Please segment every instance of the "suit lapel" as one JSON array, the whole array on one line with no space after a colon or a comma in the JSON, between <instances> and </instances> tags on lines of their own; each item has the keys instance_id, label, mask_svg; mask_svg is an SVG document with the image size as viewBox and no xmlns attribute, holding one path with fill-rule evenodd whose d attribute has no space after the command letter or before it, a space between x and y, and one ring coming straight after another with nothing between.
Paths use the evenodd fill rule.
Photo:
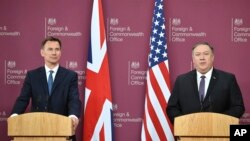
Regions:
<instances>
[{"instance_id":1,"label":"suit lapel","mask_svg":"<svg viewBox=\"0 0 250 141\"><path fill-rule=\"evenodd\" d=\"M193 89L195 93L195 97L200 101L198 88L197 81L197 77L196 70L194 70L191 72L192 76L192 84L193 82L192 86L193 84Z\"/></svg>"},{"instance_id":2,"label":"suit lapel","mask_svg":"<svg viewBox=\"0 0 250 141\"><path fill-rule=\"evenodd\" d=\"M207 93L205 99L205 100L209 98L213 90L215 85L216 85L217 80L217 76L218 77L215 69L213 69L212 76L211 77L207 91Z\"/></svg>"},{"instance_id":3,"label":"suit lapel","mask_svg":"<svg viewBox=\"0 0 250 141\"><path fill-rule=\"evenodd\" d=\"M40 79L44 92L44 93L48 95L49 94L48 89L48 85L46 75L45 68L43 67L42 66L39 72L40 73L39 77L40 75Z\"/></svg>"},{"instance_id":4,"label":"suit lapel","mask_svg":"<svg viewBox=\"0 0 250 141\"><path fill-rule=\"evenodd\" d=\"M65 70L59 66L57 73L55 77L55 78L52 88L51 94L53 94L54 89L63 81L65 74Z\"/></svg>"}]
</instances>

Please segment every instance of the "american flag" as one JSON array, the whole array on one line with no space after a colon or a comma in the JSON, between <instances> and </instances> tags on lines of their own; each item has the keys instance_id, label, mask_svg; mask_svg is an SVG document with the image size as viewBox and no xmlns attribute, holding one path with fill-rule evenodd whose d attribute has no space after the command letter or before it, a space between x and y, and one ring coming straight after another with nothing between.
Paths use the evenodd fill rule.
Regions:
<instances>
[{"instance_id":1,"label":"american flag","mask_svg":"<svg viewBox=\"0 0 250 141\"><path fill-rule=\"evenodd\" d=\"M88 58L86 74L85 102L84 109L83 141L112 141L112 129L113 125L112 118L112 106L111 89L110 82L109 65L108 60L106 39L104 21L102 9L102 4L101 0L94 0L93 3L92 15L91 26L91 43L88 54Z\"/></svg>"},{"instance_id":2,"label":"american flag","mask_svg":"<svg viewBox=\"0 0 250 141\"><path fill-rule=\"evenodd\" d=\"M164 13L163 4L163 0L155 0L154 10L152 24L152 28L150 40L150 52L148 57L149 69L147 72L147 85L145 101L145 110L143 123L142 127L141 140L144 141L173 141L174 139L172 127L171 123L166 113L166 109L168 100L170 96L170 82L168 60L168 56L166 40L166 34Z\"/></svg>"}]
</instances>

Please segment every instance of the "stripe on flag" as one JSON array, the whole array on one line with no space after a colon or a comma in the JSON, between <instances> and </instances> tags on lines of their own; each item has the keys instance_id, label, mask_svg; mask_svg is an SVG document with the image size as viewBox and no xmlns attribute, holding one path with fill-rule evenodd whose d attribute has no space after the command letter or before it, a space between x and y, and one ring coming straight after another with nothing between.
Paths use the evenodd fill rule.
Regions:
<instances>
[{"instance_id":1,"label":"stripe on flag","mask_svg":"<svg viewBox=\"0 0 250 141\"><path fill-rule=\"evenodd\" d=\"M93 6L91 24L91 44L88 53L88 59L86 73L86 78L85 99L83 125L83 141L113 141L112 127L113 129L112 110L112 103L111 92L110 79L108 58L107 51L106 39L104 22L102 8L102 4L101 0L93 0Z\"/></svg>"},{"instance_id":2,"label":"stripe on flag","mask_svg":"<svg viewBox=\"0 0 250 141\"><path fill-rule=\"evenodd\" d=\"M150 40L150 51L148 59L149 67L147 74L147 84L145 100L145 106L144 110L145 110L144 118L142 127L141 138L142 141L152 141L150 140L159 141L173 141L174 139L172 125L166 113L167 103L171 93L170 92L171 89L170 84L169 70L167 53L168 53L166 41L166 37L165 22L163 4L163 0L155 0L153 19L152 24L152 28Z\"/></svg>"}]
</instances>

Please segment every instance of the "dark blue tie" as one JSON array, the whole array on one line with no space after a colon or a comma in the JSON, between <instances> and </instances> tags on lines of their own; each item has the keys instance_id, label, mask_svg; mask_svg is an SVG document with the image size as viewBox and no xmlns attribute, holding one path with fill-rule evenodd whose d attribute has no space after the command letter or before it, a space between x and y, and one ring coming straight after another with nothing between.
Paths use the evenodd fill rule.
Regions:
<instances>
[{"instance_id":1,"label":"dark blue tie","mask_svg":"<svg viewBox=\"0 0 250 141\"><path fill-rule=\"evenodd\" d=\"M205 79L206 77L205 76L201 76L200 84L199 87L199 91L200 101L203 102L205 94Z\"/></svg>"},{"instance_id":2,"label":"dark blue tie","mask_svg":"<svg viewBox=\"0 0 250 141\"><path fill-rule=\"evenodd\" d=\"M51 72L49 74L48 83L49 95L51 95L51 91L53 83L53 77L52 76L53 70L48 71Z\"/></svg>"}]
</instances>

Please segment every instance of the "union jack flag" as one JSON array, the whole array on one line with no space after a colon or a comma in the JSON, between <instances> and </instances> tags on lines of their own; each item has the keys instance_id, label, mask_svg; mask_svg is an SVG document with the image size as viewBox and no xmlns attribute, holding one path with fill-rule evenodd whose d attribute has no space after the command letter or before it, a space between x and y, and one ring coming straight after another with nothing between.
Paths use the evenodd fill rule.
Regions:
<instances>
[{"instance_id":1,"label":"union jack flag","mask_svg":"<svg viewBox=\"0 0 250 141\"><path fill-rule=\"evenodd\" d=\"M83 141L112 141L112 129L113 125L112 118L112 106L111 89L110 82L109 65L108 60L106 39L104 21L102 7L102 0L94 0L93 3L92 15L91 26L91 44L88 53L88 58L86 74L85 102L84 109Z\"/></svg>"},{"instance_id":2,"label":"union jack flag","mask_svg":"<svg viewBox=\"0 0 250 141\"><path fill-rule=\"evenodd\" d=\"M141 139L143 141L152 141L150 140L159 141L173 141L174 139L172 127L171 123L166 113L166 109L168 100L170 96L170 82L168 60L168 53L166 41L166 34L164 13L163 4L163 0L155 0L154 10L152 24L152 28L150 40L150 52L148 57L149 69L147 72L147 85L145 101L145 109L144 118L142 126Z\"/></svg>"}]
</instances>

